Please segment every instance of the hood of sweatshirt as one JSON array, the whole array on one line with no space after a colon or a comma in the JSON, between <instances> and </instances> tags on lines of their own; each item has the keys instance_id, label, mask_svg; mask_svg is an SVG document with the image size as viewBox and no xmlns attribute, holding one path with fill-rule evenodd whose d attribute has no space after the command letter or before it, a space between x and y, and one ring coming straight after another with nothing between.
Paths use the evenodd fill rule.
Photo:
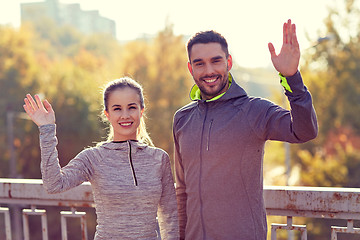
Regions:
<instances>
[{"instance_id":1,"label":"hood of sweatshirt","mask_svg":"<svg viewBox=\"0 0 360 240\"><path fill-rule=\"evenodd\" d=\"M247 96L247 94L243 88L242 88L235 82L233 77L231 73L230 72L228 77L229 81L229 87L226 92L223 93L209 100L203 100L201 99L200 90L196 84L193 86L190 92L190 99L193 101L205 101L209 102L214 101L225 101L233 98L237 98L243 96Z\"/></svg>"},{"instance_id":2,"label":"hood of sweatshirt","mask_svg":"<svg viewBox=\"0 0 360 240\"><path fill-rule=\"evenodd\" d=\"M105 142L100 145L100 147L107 149L114 150L125 150L129 149L130 146L131 148L134 152L138 150L141 150L147 147L148 145L144 143L134 140L126 140L128 141L114 142Z\"/></svg>"}]
</instances>

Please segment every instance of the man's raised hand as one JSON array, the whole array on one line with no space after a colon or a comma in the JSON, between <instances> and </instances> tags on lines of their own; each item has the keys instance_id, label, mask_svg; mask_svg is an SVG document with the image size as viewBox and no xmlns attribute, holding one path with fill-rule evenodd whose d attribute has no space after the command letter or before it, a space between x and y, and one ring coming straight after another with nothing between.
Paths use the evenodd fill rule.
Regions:
<instances>
[{"instance_id":1,"label":"man's raised hand","mask_svg":"<svg viewBox=\"0 0 360 240\"><path fill-rule=\"evenodd\" d=\"M272 43L268 43L268 47L271 55L271 59L276 70L284 76L286 77L294 75L298 69L300 57L300 51L299 46L296 35L296 25L291 23L291 19L290 19L284 23L283 28L283 44L279 54L277 55L274 47Z\"/></svg>"}]
</instances>

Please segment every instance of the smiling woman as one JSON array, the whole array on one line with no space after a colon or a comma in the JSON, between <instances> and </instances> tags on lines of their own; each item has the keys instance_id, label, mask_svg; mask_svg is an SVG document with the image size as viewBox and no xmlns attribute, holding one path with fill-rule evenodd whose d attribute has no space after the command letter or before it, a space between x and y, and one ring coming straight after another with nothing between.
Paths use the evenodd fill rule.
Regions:
<instances>
[{"instance_id":1,"label":"smiling woman","mask_svg":"<svg viewBox=\"0 0 360 240\"><path fill-rule=\"evenodd\" d=\"M104 93L104 113L110 124L112 131L107 141L82 151L64 167L60 167L58 156L55 119L55 114L50 103L46 100L42 102L37 94L34 99L30 94L26 95L24 108L29 117L38 125L40 133L41 163L42 178L45 189L50 193L59 193L70 189L88 180L91 184L93 193L98 224L96 228L95 239L158 239L156 216L158 220L161 239L179 239L177 212L174 185L168 154L161 149L148 145L152 143L146 131L143 119L143 113L145 108L142 88L137 82L130 78L125 77L111 82L106 86Z\"/></svg>"},{"instance_id":2,"label":"smiling woman","mask_svg":"<svg viewBox=\"0 0 360 240\"><path fill-rule=\"evenodd\" d=\"M124 141L129 139L134 140L142 140L148 144L153 145L151 140L146 130L145 123L142 117L145 108L144 103L144 99L141 86L137 83L128 78L121 78L123 79L116 80L110 83L106 88L104 92L104 113L111 126L111 132L107 140L120 141Z\"/></svg>"},{"instance_id":3,"label":"smiling woman","mask_svg":"<svg viewBox=\"0 0 360 240\"><path fill-rule=\"evenodd\" d=\"M129 139L133 140L137 140L137 130L140 124L140 120L144 109L140 107L140 101L136 91L130 88L116 90L111 93L108 101L110 106L105 112L106 117L111 124L114 129L114 141L124 141Z\"/></svg>"}]
</instances>

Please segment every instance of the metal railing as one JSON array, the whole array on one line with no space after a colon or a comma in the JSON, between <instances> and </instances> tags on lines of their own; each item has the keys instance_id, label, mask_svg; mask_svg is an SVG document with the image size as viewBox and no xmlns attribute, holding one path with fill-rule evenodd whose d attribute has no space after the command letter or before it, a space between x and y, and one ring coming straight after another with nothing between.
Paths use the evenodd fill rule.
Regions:
<instances>
[{"instance_id":1,"label":"metal railing","mask_svg":"<svg viewBox=\"0 0 360 240\"><path fill-rule=\"evenodd\" d=\"M283 229L291 231L300 231L301 235L301 240L307 240L307 230L305 225L293 225L292 222L293 217L321 218L334 219L342 219L347 220L347 227L331 226L331 240L337 240L337 234L339 233L360 234L360 228L354 228L354 220L360 220L360 189L354 188L342 188L320 187L283 187L269 186L264 188L264 197L267 213L268 215L287 216L287 224L271 224L271 240L276 240L276 230Z\"/></svg>"},{"instance_id":2,"label":"metal railing","mask_svg":"<svg viewBox=\"0 0 360 240\"><path fill-rule=\"evenodd\" d=\"M337 240L337 233L343 233L360 234L360 228L354 228L354 220L360 220L360 189L354 188L335 188L313 187L288 187L266 186L264 189L264 197L267 213L268 215L281 216L287 217L287 224L279 224L273 223L271 226L271 240L276 240L276 231L283 229L289 231L299 231L302 240L307 240L307 230L306 225L293 225L293 217L340 219L347 220L347 226L331 226L331 240ZM81 221L81 229L82 239L88 239L87 231L86 212L77 212L76 208L94 208L94 203L90 183L85 183L75 188L60 194L47 194L42 185L42 181L38 179L14 179L0 178L0 218L4 219L5 225L4 230L0 230L5 232L6 240L11 240L17 238L12 238L11 213L9 206L21 206L22 210L22 227L23 239L29 239L29 215L35 215L41 217L42 233L42 239L48 239L47 215L46 210L40 208L43 206L60 206L70 208L70 211L60 211L62 239L67 239L67 233L66 222L68 218L79 218Z\"/></svg>"}]
</instances>

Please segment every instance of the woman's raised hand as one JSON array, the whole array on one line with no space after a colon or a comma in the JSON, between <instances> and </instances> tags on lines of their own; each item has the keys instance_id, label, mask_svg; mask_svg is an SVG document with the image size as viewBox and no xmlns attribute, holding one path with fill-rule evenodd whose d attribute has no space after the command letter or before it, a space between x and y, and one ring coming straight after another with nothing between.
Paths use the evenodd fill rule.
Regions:
<instances>
[{"instance_id":1,"label":"woman's raised hand","mask_svg":"<svg viewBox=\"0 0 360 240\"><path fill-rule=\"evenodd\" d=\"M51 104L46 100L42 102L39 96L37 95L34 96L35 100L33 98L30 94L27 94L25 99L24 100L25 104L23 105L24 109L33 122L38 126L40 126L50 124L55 124L55 113L52 108Z\"/></svg>"}]
</instances>

